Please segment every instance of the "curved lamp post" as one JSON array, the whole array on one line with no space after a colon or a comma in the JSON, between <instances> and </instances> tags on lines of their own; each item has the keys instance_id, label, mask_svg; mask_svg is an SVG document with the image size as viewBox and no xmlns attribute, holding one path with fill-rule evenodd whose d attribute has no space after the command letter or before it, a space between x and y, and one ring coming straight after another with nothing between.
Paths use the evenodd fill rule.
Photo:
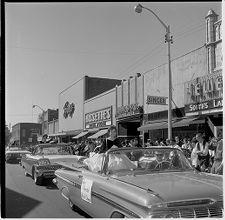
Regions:
<instances>
[{"instance_id":1,"label":"curved lamp post","mask_svg":"<svg viewBox=\"0 0 225 220\"><path fill-rule=\"evenodd\" d=\"M38 105L33 105L32 108L38 107L38 108L42 110L43 119L42 122L42 134L44 131L44 112L45 112L43 108L42 108Z\"/></svg>"},{"instance_id":2,"label":"curved lamp post","mask_svg":"<svg viewBox=\"0 0 225 220\"><path fill-rule=\"evenodd\" d=\"M165 41L165 43L168 43L168 64L169 78L168 99L168 137L171 141L172 137L172 107L171 103L172 99L172 84L171 67L170 49L170 43L173 43L172 36L170 36L170 27L169 25L167 26L152 10L148 8L144 7L140 4L139 4L134 7L135 11L135 12L140 13L142 12L142 9L145 9L149 11L156 17L166 30Z\"/></svg>"},{"instance_id":3,"label":"curved lamp post","mask_svg":"<svg viewBox=\"0 0 225 220\"><path fill-rule=\"evenodd\" d=\"M34 105L32 106L33 108L37 107L43 111L44 112L43 108L42 108L38 105Z\"/></svg>"}]
</instances>

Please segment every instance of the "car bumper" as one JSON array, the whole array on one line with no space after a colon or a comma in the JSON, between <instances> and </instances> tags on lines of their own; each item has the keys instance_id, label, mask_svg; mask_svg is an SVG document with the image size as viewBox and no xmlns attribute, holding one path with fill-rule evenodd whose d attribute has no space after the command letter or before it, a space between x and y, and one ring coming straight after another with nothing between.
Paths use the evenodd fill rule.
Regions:
<instances>
[{"instance_id":1,"label":"car bumper","mask_svg":"<svg viewBox=\"0 0 225 220\"><path fill-rule=\"evenodd\" d=\"M52 171L40 171L40 170L36 172L37 176L39 177L48 178L52 178L57 177L55 175L55 171L54 170Z\"/></svg>"}]
</instances>

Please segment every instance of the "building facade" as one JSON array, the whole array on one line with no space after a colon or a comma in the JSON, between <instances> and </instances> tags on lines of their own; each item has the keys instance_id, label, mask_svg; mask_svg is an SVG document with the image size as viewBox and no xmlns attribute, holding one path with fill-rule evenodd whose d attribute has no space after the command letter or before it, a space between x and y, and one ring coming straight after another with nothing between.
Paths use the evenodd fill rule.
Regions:
<instances>
[{"instance_id":1,"label":"building facade","mask_svg":"<svg viewBox=\"0 0 225 220\"><path fill-rule=\"evenodd\" d=\"M41 127L42 125L38 123L18 123L13 126L12 127L12 139L14 143L14 145L20 146L23 145L34 145L38 143L38 136L40 136L41 132Z\"/></svg>"},{"instance_id":2,"label":"building facade","mask_svg":"<svg viewBox=\"0 0 225 220\"><path fill-rule=\"evenodd\" d=\"M191 52L171 61L172 83L172 118L173 136L188 136L192 137L197 132L204 132L208 136L217 136L218 130L222 130L222 108L223 90L222 67L222 56L221 21L212 9L206 16L206 44L203 46ZM162 138L164 139L168 137L168 126L167 122L168 118L168 64L164 64L156 68L144 75L144 118L142 126L138 128L145 138L155 139Z\"/></svg>"},{"instance_id":3,"label":"building facade","mask_svg":"<svg viewBox=\"0 0 225 220\"><path fill-rule=\"evenodd\" d=\"M89 103L92 98L97 96L113 88L117 85L120 85L121 81L122 80L94 77L84 76L76 82L69 87L62 91L59 95L59 129L57 135L62 137L62 141L67 142L72 141L74 136L79 134L87 129L87 125L85 121L85 115L89 112L93 111L98 108L94 103L92 108ZM99 110L101 105L99 104Z\"/></svg>"},{"instance_id":4,"label":"building facade","mask_svg":"<svg viewBox=\"0 0 225 220\"><path fill-rule=\"evenodd\" d=\"M106 137L107 135L108 128L112 125L116 125L115 113L116 111L116 103L115 88L109 90L94 97L85 101L84 106L84 128L87 133L89 139L101 139ZM88 135L89 132L90 135Z\"/></svg>"},{"instance_id":5,"label":"building facade","mask_svg":"<svg viewBox=\"0 0 225 220\"><path fill-rule=\"evenodd\" d=\"M134 76L132 76L127 80L123 80L121 84L121 85L116 87L116 113L115 115L117 128L118 130L118 136L123 139L128 139L134 137L140 136L140 132L138 131L138 127L140 127L142 123L143 112L144 90L144 76L138 73Z\"/></svg>"}]
</instances>

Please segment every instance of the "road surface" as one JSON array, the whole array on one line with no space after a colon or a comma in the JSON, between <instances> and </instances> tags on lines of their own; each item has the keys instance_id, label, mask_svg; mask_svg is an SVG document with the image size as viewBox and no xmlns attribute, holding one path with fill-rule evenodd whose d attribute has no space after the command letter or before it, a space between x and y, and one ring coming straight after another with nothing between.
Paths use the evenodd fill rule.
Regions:
<instances>
[{"instance_id":1,"label":"road surface","mask_svg":"<svg viewBox=\"0 0 225 220\"><path fill-rule=\"evenodd\" d=\"M6 187L5 192L5 209L6 217L13 218L76 218L83 218L88 217L82 211L76 212L70 209L67 201L61 196L60 192L56 186L49 180L45 181L43 186L39 186L35 184L33 180L30 176L26 177L24 173L24 169L18 164L6 164L5 176L6 180L5 187Z\"/></svg>"}]
</instances>

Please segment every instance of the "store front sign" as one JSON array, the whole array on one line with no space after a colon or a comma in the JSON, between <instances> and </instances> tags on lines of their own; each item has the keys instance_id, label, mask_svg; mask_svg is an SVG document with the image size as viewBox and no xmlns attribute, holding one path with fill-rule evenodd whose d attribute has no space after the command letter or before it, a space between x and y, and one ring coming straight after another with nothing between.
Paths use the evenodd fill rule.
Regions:
<instances>
[{"instance_id":1,"label":"store front sign","mask_svg":"<svg viewBox=\"0 0 225 220\"><path fill-rule=\"evenodd\" d=\"M72 117L73 116L75 109L75 105L76 104L72 103L71 104L67 101L64 106L63 109L63 115L65 119L68 118L69 115L72 119Z\"/></svg>"},{"instance_id":2,"label":"store front sign","mask_svg":"<svg viewBox=\"0 0 225 220\"><path fill-rule=\"evenodd\" d=\"M116 116L114 117L119 118L121 118L134 115L136 114L140 114L143 113L143 107L141 106L136 105L138 104L132 104L130 105L122 106L118 108L117 107Z\"/></svg>"},{"instance_id":3,"label":"store front sign","mask_svg":"<svg viewBox=\"0 0 225 220\"><path fill-rule=\"evenodd\" d=\"M185 112L191 112L202 111L215 108L221 108L222 106L223 92L223 86L222 71L218 71L215 73L206 75L202 77L199 77L191 81L185 83L185 90L186 88L185 95Z\"/></svg>"},{"instance_id":4,"label":"store front sign","mask_svg":"<svg viewBox=\"0 0 225 220\"><path fill-rule=\"evenodd\" d=\"M222 98L223 86L222 71L219 71L219 72L211 74L206 75L202 77L199 77L191 81L185 83L185 87L186 91L185 93L186 97L185 103L188 104L198 102L202 102L214 99L221 98Z\"/></svg>"},{"instance_id":5,"label":"store front sign","mask_svg":"<svg viewBox=\"0 0 225 220\"><path fill-rule=\"evenodd\" d=\"M147 95L149 96L147 96L146 104L150 104L161 105L167 105L166 102L167 97L152 96Z\"/></svg>"},{"instance_id":6,"label":"store front sign","mask_svg":"<svg viewBox=\"0 0 225 220\"><path fill-rule=\"evenodd\" d=\"M217 99L206 101L207 102L197 103L185 105L185 112L192 112L201 111L217 108L221 108L223 106L223 102L222 98L218 99Z\"/></svg>"},{"instance_id":7,"label":"store front sign","mask_svg":"<svg viewBox=\"0 0 225 220\"><path fill-rule=\"evenodd\" d=\"M103 127L112 125L112 107L108 107L108 108L103 109L93 112L85 114L85 128L88 129Z\"/></svg>"}]
</instances>

